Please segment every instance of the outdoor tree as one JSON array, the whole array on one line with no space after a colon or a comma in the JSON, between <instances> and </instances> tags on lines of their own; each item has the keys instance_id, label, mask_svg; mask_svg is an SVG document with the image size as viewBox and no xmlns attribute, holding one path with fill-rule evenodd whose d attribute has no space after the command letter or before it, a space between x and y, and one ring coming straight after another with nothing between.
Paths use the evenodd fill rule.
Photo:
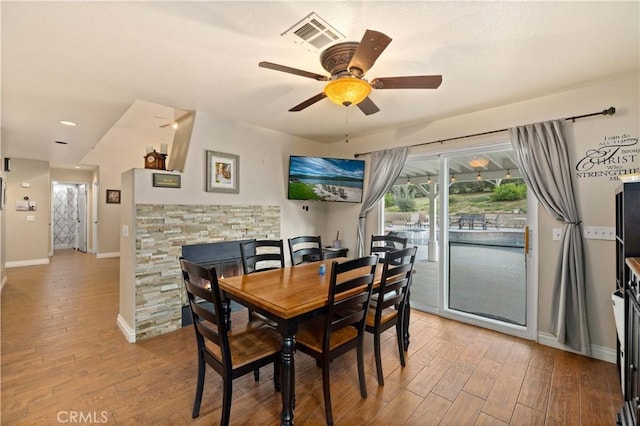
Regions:
<instances>
[{"instance_id":1,"label":"outdoor tree","mask_svg":"<svg viewBox=\"0 0 640 426\"><path fill-rule=\"evenodd\" d=\"M405 212L411 212L416 210L415 196L416 192L416 188L412 185L399 185L392 187L391 192L393 199L394 203L400 211Z\"/></svg>"}]
</instances>

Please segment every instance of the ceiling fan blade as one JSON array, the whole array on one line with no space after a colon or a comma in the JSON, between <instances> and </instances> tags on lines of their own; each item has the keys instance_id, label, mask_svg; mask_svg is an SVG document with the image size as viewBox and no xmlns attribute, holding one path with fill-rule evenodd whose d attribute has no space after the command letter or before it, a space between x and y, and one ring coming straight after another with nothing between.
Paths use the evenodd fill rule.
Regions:
<instances>
[{"instance_id":1,"label":"ceiling fan blade","mask_svg":"<svg viewBox=\"0 0 640 426\"><path fill-rule=\"evenodd\" d=\"M380 110L376 104L368 97L361 102L357 104L357 106L366 116L379 112Z\"/></svg>"},{"instance_id":2,"label":"ceiling fan blade","mask_svg":"<svg viewBox=\"0 0 640 426\"><path fill-rule=\"evenodd\" d=\"M314 79L320 81L329 81L330 77L306 71L286 66L264 61L258 64L260 67L274 70L288 73L296 75Z\"/></svg>"},{"instance_id":3,"label":"ceiling fan blade","mask_svg":"<svg viewBox=\"0 0 640 426\"><path fill-rule=\"evenodd\" d=\"M291 112L295 112L300 111L325 98L326 98L326 94L322 92L306 100L290 109L288 110Z\"/></svg>"},{"instance_id":4,"label":"ceiling fan blade","mask_svg":"<svg viewBox=\"0 0 640 426\"><path fill-rule=\"evenodd\" d=\"M376 89L435 89L439 87L442 82L442 75L432 75L430 76L415 76L393 77L376 78L371 82L371 86Z\"/></svg>"},{"instance_id":5,"label":"ceiling fan blade","mask_svg":"<svg viewBox=\"0 0 640 426\"><path fill-rule=\"evenodd\" d=\"M374 64L376 60L384 50L388 46L392 39L384 34L373 30L366 30L364 35L352 57L348 67L349 72L361 78Z\"/></svg>"}]
</instances>

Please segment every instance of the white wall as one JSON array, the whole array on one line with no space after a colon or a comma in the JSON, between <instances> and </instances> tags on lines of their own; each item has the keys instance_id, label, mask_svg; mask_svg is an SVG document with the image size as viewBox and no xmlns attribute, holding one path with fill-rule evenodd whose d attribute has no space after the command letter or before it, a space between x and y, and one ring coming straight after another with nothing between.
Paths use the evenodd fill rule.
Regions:
<instances>
[{"instance_id":1,"label":"white wall","mask_svg":"<svg viewBox=\"0 0 640 426\"><path fill-rule=\"evenodd\" d=\"M398 146L404 146L542 121L601 111L613 105L618 110L614 116L598 116L565 123L565 134L569 144L571 163L574 167L588 149L596 148L605 137L628 134L637 139L639 135L639 74L634 74L593 85L518 103L415 126L396 132L386 132L359 138L352 136L349 144L341 143L331 144L332 155L349 157L356 153L368 152ZM615 327L611 306L610 293L615 289L615 255L613 241L585 240L585 251L587 262L587 307L592 347L596 350L615 351ZM620 183L607 177L575 178L575 190L583 225L614 227L614 190ZM541 208L539 222L539 332L543 335L550 333L551 305L554 269L557 263L559 243L552 240L552 228L561 226ZM343 216L337 207L331 206L327 228L342 226L346 228L346 235L356 235L357 213L350 211ZM497 141L507 140L506 132L495 135L446 143L447 148L470 146L493 139ZM366 235L377 232L377 210L368 216ZM626 169L640 168L640 155L627 154L627 158L633 164L624 165ZM442 148L440 144L416 148L412 152L434 152ZM368 168L370 156L366 156Z\"/></svg>"},{"instance_id":2,"label":"white wall","mask_svg":"<svg viewBox=\"0 0 640 426\"><path fill-rule=\"evenodd\" d=\"M44 161L32 160L17 158L11 158L10 172L5 172L7 190L6 195L7 199L4 208L6 224L5 232L6 244L5 263L7 267L49 263L50 224L51 212L50 202L51 196L50 192L49 163ZM33 211L16 211L16 201L28 196L30 201L37 203L37 209Z\"/></svg>"},{"instance_id":3,"label":"white wall","mask_svg":"<svg viewBox=\"0 0 640 426\"><path fill-rule=\"evenodd\" d=\"M328 243L335 234L326 229L328 210L327 203L305 203L310 206L309 211L303 211L301 202L287 200L287 184L289 155L324 155L327 149L326 145L265 129L239 124L198 111L196 117L180 189L166 188L150 188L150 183L144 192L141 187L136 189L136 203L158 203L195 204L281 205L282 222L281 237L285 239L300 234L320 234ZM239 194L233 194L206 192L206 150L239 155ZM136 181L136 185L145 185Z\"/></svg>"},{"instance_id":4,"label":"white wall","mask_svg":"<svg viewBox=\"0 0 640 426\"><path fill-rule=\"evenodd\" d=\"M119 237L118 230L120 218L120 204L106 204L106 189L121 189L121 174L125 171L134 168L144 168L144 158L147 146L151 146L160 152L160 144L166 144L170 146L173 139L174 132L171 126L162 129L158 126L150 127L140 127L140 115L155 111L151 114L163 117L171 117L174 109L140 100L136 100L117 122L82 160L83 164L98 166L97 220L98 218L97 245L96 252L98 257L106 257L117 256L119 252Z\"/></svg>"}]
</instances>

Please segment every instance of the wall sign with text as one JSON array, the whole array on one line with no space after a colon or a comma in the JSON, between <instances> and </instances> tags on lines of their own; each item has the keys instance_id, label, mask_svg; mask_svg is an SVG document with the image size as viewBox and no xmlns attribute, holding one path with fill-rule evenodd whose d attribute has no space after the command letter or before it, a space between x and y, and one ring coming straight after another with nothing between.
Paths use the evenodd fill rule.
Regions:
<instances>
[{"instance_id":1,"label":"wall sign with text","mask_svg":"<svg viewBox=\"0 0 640 426\"><path fill-rule=\"evenodd\" d=\"M638 137L633 137L626 133L618 135L604 136L603 140L594 148L588 149L582 158L577 161L576 168L576 178L583 178L607 177L611 180L618 180L618 176L635 173L640 173L640 146L638 143Z\"/></svg>"}]
</instances>

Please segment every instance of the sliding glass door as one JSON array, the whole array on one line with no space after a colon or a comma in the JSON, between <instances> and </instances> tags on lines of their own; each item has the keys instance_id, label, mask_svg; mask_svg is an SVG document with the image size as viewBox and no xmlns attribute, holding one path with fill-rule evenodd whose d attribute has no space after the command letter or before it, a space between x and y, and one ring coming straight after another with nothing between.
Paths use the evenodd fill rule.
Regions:
<instances>
[{"instance_id":1,"label":"sliding glass door","mask_svg":"<svg viewBox=\"0 0 640 426\"><path fill-rule=\"evenodd\" d=\"M509 144L497 144L492 147L474 151L453 152L433 157L409 157L400 177L385 199L385 231L407 237L410 245L418 246L418 252L411 292L411 304L414 308L528 338L534 338L537 289L530 263L535 260L529 223L536 210L515 164Z\"/></svg>"},{"instance_id":2,"label":"sliding glass door","mask_svg":"<svg viewBox=\"0 0 640 426\"><path fill-rule=\"evenodd\" d=\"M520 177L510 150L488 151L490 150L451 155L446 160L449 184L446 196L447 201L448 226L446 246L445 295L444 306L449 314L482 325L491 324L500 328L510 328L526 334L528 305L527 280L528 223L527 188Z\"/></svg>"}]
</instances>

